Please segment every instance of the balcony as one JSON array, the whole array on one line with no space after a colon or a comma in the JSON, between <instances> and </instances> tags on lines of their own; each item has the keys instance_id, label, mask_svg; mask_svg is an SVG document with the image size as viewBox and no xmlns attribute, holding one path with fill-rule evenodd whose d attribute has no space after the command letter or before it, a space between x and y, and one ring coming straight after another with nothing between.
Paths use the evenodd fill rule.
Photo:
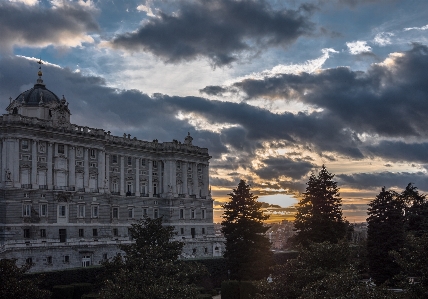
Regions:
<instances>
[{"instance_id":1,"label":"balcony","mask_svg":"<svg viewBox=\"0 0 428 299\"><path fill-rule=\"evenodd\" d=\"M70 191L75 191L75 187L63 186L53 186L53 190L57 190Z\"/></svg>"},{"instance_id":2,"label":"balcony","mask_svg":"<svg viewBox=\"0 0 428 299\"><path fill-rule=\"evenodd\" d=\"M196 199L196 195L194 194L188 196L191 198Z\"/></svg>"},{"instance_id":3,"label":"balcony","mask_svg":"<svg viewBox=\"0 0 428 299\"><path fill-rule=\"evenodd\" d=\"M140 197L149 197L149 194L140 194Z\"/></svg>"},{"instance_id":4,"label":"balcony","mask_svg":"<svg viewBox=\"0 0 428 299\"><path fill-rule=\"evenodd\" d=\"M90 192L93 193L99 193L99 189L97 188L90 188Z\"/></svg>"},{"instance_id":5,"label":"balcony","mask_svg":"<svg viewBox=\"0 0 428 299\"><path fill-rule=\"evenodd\" d=\"M127 193L126 191L126 196L135 196L135 193L131 193L129 190Z\"/></svg>"},{"instance_id":6,"label":"balcony","mask_svg":"<svg viewBox=\"0 0 428 299\"><path fill-rule=\"evenodd\" d=\"M112 195L120 195L120 192L111 192Z\"/></svg>"},{"instance_id":7,"label":"balcony","mask_svg":"<svg viewBox=\"0 0 428 299\"><path fill-rule=\"evenodd\" d=\"M80 192L85 192L85 188L77 188L77 191Z\"/></svg>"},{"instance_id":8,"label":"balcony","mask_svg":"<svg viewBox=\"0 0 428 299\"><path fill-rule=\"evenodd\" d=\"M39 189L44 190L48 190L48 186L46 185L39 185Z\"/></svg>"},{"instance_id":9,"label":"balcony","mask_svg":"<svg viewBox=\"0 0 428 299\"><path fill-rule=\"evenodd\" d=\"M32 184L21 184L21 188L28 189L32 189Z\"/></svg>"}]
</instances>

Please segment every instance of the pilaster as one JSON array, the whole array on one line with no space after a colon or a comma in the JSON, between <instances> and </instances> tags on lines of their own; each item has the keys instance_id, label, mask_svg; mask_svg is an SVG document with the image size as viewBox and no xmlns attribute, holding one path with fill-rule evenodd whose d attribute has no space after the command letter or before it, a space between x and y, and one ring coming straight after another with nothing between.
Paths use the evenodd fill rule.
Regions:
<instances>
[{"instance_id":1,"label":"pilaster","mask_svg":"<svg viewBox=\"0 0 428 299\"><path fill-rule=\"evenodd\" d=\"M188 197L188 165L187 161L182 163L182 183L183 193L185 197Z\"/></svg>"},{"instance_id":2,"label":"pilaster","mask_svg":"<svg viewBox=\"0 0 428 299\"><path fill-rule=\"evenodd\" d=\"M37 182L37 159L38 161L37 152L37 142L36 140L32 140L32 158L31 175L31 179L32 189L38 189Z\"/></svg>"},{"instance_id":3,"label":"pilaster","mask_svg":"<svg viewBox=\"0 0 428 299\"><path fill-rule=\"evenodd\" d=\"M98 170L98 184L99 192L104 193L104 187L106 175L105 174L105 152L102 150L98 150L97 156L98 158L97 168Z\"/></svg>"},{"instance_id":4,"label":"pilaster","mask_svg":"<svg viewBox=\"0 0 428 299\"><path fill-rule=\"evenodd\" d=\"M149 197L153 197L153 175L152 177L153 171L152 165L152 160L148 160L148 174L149 172L148 181L148 187Z\"/></svg>"},{"instance_id":5,"label":"pilaster","mask_svg":"<svg viewBox=\"0 0 428 299\"><path fill-rule=\"evenodd\" d=\"M124 158L122 155L120 158L120 195L125 195L125 181L124 183L125 177L124 162Z\"/></svg>"},{"instance_id":6,"label":"pilaster","mask_svg":"<svg viewBox=\"0 0 428 299\"><path fill-rule=\"evenodd\" d=\"M198 164L196 161L192 166L193 173L192 174L193 190L193 194L196 195L196 198L199 198L198 185Z\"/></svg>"},{"instance_id":7,"label":"pilaster","mask_svg":"<svg viewBox=\"0 0 428 299\"><path fill-rule=\"evenodd\" d=\"M89 187L89 150L88 148L84 148L84 184L85 192L90 192Z\"/></svg>"},{"instance_id":8,"label":"pilaster","mask_svg":"<svg viewBox=\"0 0 428 299\"><path fill-rule=\"evenodd\" d=\"M53 189L52 188L52 182L53 174L52 170L53 150L54 147L52 143L50 142L48 143L47 154L47 168L48 166L47 175L47 185L49 190Z\"/></svg>"},{"instance_id":9,"label":"pilaster","mask_svg":"<svg viewBox=\"0 0 428 299\"><path fill-rule=\"evenodd\" d=\"M69 187L75 187L76 183L75 181L76 177L75 172L75 163L76 165L75 158L75 147L73 146L69 146L69 157L68 161L69 163L68 167L69 171Z\"/></svg>"},{"instance_id":10,"label":"pilaster","mask_svg":"<svg viewBox=\"0 0 428 299\"><path fill-rule=\"evenodd\" d=\"M135 161L135 190L135 196L140 196L140 189L139 172L139 168L141 161L141 159L140 158L136 158Z\"/></svg>"}]
</instances>

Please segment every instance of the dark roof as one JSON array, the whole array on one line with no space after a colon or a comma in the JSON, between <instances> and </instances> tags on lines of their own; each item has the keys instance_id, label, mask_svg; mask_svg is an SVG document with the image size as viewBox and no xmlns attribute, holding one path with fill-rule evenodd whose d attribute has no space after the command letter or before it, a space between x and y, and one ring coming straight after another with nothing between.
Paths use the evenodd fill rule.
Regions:
<instances>
[{"instance_id":1,"label":"dark roof","mask_svg":"<svg viewBox=\"0 0 428 299\"><path fill-rule=\"evenodd\" d=\"M48 90L44 84L36 83L34 87L20 94L16 99L16 101L18 101L27 106L38 106L41 98L45 104L52 102L57 102L59 104L60 100L52 91Z\"/></svg>"}]
</instances>

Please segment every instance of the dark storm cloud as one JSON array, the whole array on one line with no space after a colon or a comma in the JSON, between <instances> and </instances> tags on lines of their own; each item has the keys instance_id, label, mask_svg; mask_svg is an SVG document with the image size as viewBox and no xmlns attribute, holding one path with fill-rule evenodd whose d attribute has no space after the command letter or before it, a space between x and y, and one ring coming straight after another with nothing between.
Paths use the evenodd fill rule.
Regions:
<instances>
[{"instance_id":1,"label":"dark storm cloud","mask_svg":"<svg viewBox=\"0 0 428 299\"><path fill-rule=\"evenodd\" d=\"M215 66L227 65L237 60L245 53L253 55L262 49L273 46L287 47L301 36L311 34L314 30L314 24L308 20L314 6L304 5L298 10L274 10L266 0L220 0L212 1L196 0L194 1L182 1L179 11L173 14L159 12L156 18L152 18L145 23L136 31L118 35L110 42L113 47L131 51L143 50L150 52L168 62L173 63L192 60L202 57L208 57Z\"/></svg>"},{"instance_id":2,"label":"dark storm cloud","mask_svg":"<svg viewBox=\"0 0 428 299\"><path fill-rule=\"evenodd\" d=\"M411 173L407 172L381 172L379 173L360 173L348 175L342 174L336 175L337 181L343 185L355 188L362 189L366 189L371 188L380 190L384 185L386 188L397 187L403 189L411 182L417 187L422 190L428 190L428 177L426 173L422 172Z\"/></svg>"},{"instance_id":3,"label":"dark storm cloud","mask_svg":"<svg viewBox=\"0 0 428 299\"><path fill-rule=\"evenodd\" d=\"M271 157L260 161L266 165L261 168L253 170L261 179L271 180L277 178L281 176L289 177L293 179L300 179L312 169L314 165L308 162L301 160L296 161L285 157Z\"/></svg>"},{"instance_id":4,"label":"dark storm cloud","mask_svg":"<svg viewBox=\"0 0 428 299\"><path fill-rule=\"evenodd\" d=\"M382 136L401 137L415 136L420 137L428 137L428 103L427 99L428 89L428 48L422 45L414 44L412 49L399 55L391 56L387 64L373 64L366 72L354 71L344 67L328 69L313 74L303 73L298 75L290 74L284 74L273 77L266 77L262 80L246 79L236 83L228 89L244 91L249 99L262 97L273 100L284 100L298 97L301 102L323 109L319 117L326 119L331 118L337 119L337 124L343 128L347 128L356 133L363 133L378 134Z\"/></svg>"},{"instance_id":5,"label":"dark storm cloud","mask_svg":"<svg viewBox=\"0 0 428 299\"><path fill-rule=\"evenodd\" d=\"M54 8L46 8L41 5L29 6L22 4L3 1L0 4L0 49L4 51L10 51L13 46L24 46L31 47L51 44L55 45L66 46L70 43L74 44L84 40L84 36L89 32L94 32L100 29L94 18L92 10L69 2L64 2L63 6Z\"/></svg>"},{"instance_id":6,"label":"dark storm cloud","mask_svg":"<svg viewBox=\"0 0 428 299\"><path fill-rule=\"evenodd\" d=\"M383 141L378 144L371 146L367 146L366 148L372 155L382 157L382 158L394 161L408 161L424 163L428 163L428 143L408 143L400 141Z\"/></svg>"}]
</instances>

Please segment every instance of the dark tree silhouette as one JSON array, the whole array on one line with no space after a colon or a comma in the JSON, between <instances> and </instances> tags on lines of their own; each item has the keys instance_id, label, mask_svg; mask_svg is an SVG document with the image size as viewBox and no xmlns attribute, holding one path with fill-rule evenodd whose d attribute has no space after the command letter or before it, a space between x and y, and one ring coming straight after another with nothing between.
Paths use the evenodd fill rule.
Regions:
<instances>
[{"instance_id":1,"label":"dark tree silhouette","mask_svg":"<svg viewBox=\"0 0 428 299\"><path fill-rule=\"evenodd\" d=\"M306 190L303 197L300 201L294 223L297 234L291 238L291 243L308 246L310 242L314 242L318 243L325 242L337 243L341 239L345 238L350 224L343 218L341 206L341 200L337 183L333 180L334 175L328 172L325 166L323 165L318 175L312 174L309 179Z\"/></svg>"},{"instance_id":2,"label":"dark tree silhouette","mask_svg":"<svg viewBox=\"0 0 428 299\"><path fill-rule=\"evenodd\" d=\"M222 225L222 231L226 239L226 249L224 257L228 259L232 279L245 280L249 280L260 279L268 275L268 269L272 264L272 254L270 250L270 243L265 234L269 227L263 225L263 221L267 220L269 216L262 213L261 206L262 204L256 201L257 197L250 192L250 186L242 179L236 188L229 195L231 200L223 205L224 211Z\"/></svg>"},{"instance_id":3,"label":"dark tree silhouette","mask_svg":"<svg viewBox=\"0 0 428 299\"><path fill-rule=\"evenodd\" d=\"M400 251L405 242L405 231L404 227L405 221L404 213L405 205L404 201L401 196L394 191L382 189L382 191L378 194L374 200L369 203L368 216L367 221L368 225L367 238L367 248L369 272L371 276L377 284L383 283L387 280L392 278L399 273L400 268L389 253L391 251Z\"/></svg>"},{"instance_id":4,"label":"dark tree silhouette","mask_svg":"<svg viewBox=\"0 0 428 299\"><path fill-rule=\"evenodd\" d=\"M405 211L405 219L406 223L405 225L406 231L415 235L420 236L428 233L428 202L425 194L420 194L416 187L411 183L409 183L404 191L400 195L406 206Z\"/></svg>"},{"instance_id":5,"label":"dark tree silhouette","mask_svg":"<svg viewBox=\"0 0 428 299\"><path fill-rule=\"evenodd\" d=\"M205 274L202 268L194 264L186 263L178 259L183 247L183 243L178 241L172 241L174 234L174 226L162 226L162 218L153 219L145 218L130 228L130 234L135 242L131 244L119 246L125 252L125 256L117 256L111 261L105 263L108 279L105 280L101 291L100 298L109 299L117 298L128 299L180 299L195 298L197 294L197 288L193 283L195 278Z\"/></svg>"}]
</instances>

